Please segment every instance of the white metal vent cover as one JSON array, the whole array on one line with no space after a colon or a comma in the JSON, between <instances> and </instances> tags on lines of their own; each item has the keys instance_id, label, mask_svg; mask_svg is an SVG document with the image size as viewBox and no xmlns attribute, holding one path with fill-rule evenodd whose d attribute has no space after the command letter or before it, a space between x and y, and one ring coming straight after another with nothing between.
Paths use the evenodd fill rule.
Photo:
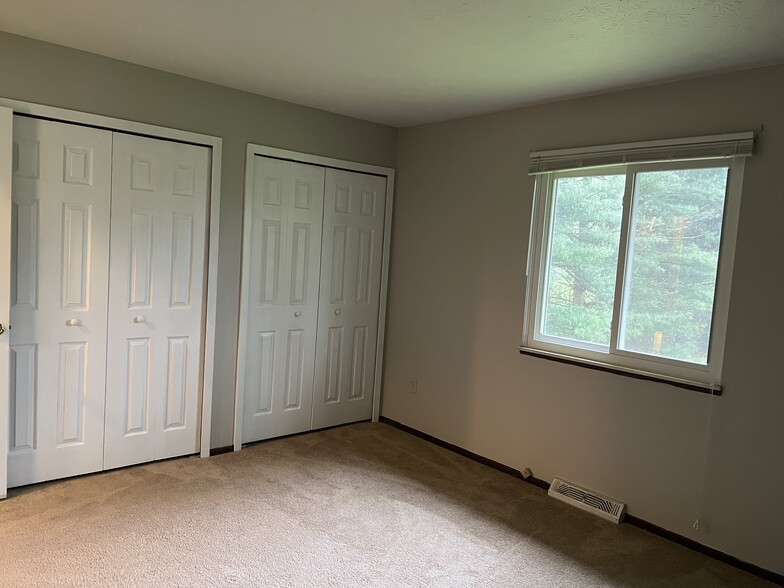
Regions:
<instances>
[{"instance_id":1,"label":"white metal vent cover","mask_svg":"<svg viewBox=\"0 0 784 588\"><path fill-rule=\"evenodd\" d=\"M625 509L625 504L616 500L588 490L555 477L548 491L548 495L584 510L590 512L615 523L619 523L623 517Z\"/></svg>"}]
</instances>

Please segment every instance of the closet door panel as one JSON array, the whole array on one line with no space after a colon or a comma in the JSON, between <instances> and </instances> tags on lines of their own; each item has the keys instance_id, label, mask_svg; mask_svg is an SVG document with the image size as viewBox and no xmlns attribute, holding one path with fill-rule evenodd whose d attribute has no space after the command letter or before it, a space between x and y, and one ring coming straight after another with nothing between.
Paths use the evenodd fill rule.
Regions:
<instances>
[{"instance_id":1,"label":"closet door panel","mask_svg":"<svg viewBox=\"0 0 784 588\"><path fill-rule=\"evenodd\" d=\"M200 360L202 343L206 213L208 200L210 154L207 148L148 138L115 133L113 154L111 263L110 276L108 370L104 465L105 469L197 452L198 446L200 391Z\"/></svg>"},{"instance_id":2,"label":"closet door panel","mask_svg":"<svg viewBox=\"0 0 784 588\"><path fill-rule=\"evenodd\" d=\"M112 133L74 125L14 116L11 298L10 433L9 458L9 487L101 470L103 450L106 334Z\"/></svg>"},{"instance_id":3,"label":"closet door panel","mask_svg":"<svg viewBox=\"0 0 784 588\"><path fill-rule=\"evenodd\" d=\"M246 299L244 354L240 359L240 367L243 371L243 406L242 441L249 442L309 430L311 421L319 283L319 271L323 206L324 168L263 157L255 157L251 209L250 237L248 293Z\"/></svg>"},{"instance_id":4,"label":"closet door panel","mask_svg":"<svg viewBox=\"0 0 784 588\"><path fill-rule=\"evenodd\" d=\"M373 389L377 340L386 189L386 178L366 174L329 169L326 173L320 298L316 358L316 372L312 427L318 428L368 419L372 416Z\"/></svg>"}]
</instances>

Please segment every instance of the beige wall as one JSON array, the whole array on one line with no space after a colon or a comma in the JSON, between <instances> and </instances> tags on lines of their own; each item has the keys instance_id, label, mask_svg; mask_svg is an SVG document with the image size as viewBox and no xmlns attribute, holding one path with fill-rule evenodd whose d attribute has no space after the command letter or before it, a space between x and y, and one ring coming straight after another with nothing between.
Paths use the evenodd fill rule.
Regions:
<instances>
[{"instance_id":1,"label":"beige wall","mask_svg":"<svg viewBox=\"0 0 784 588\"><path fill-rule=\"evenodd\" d=\"M521 470L526 467L548 482L556 475L626 501L631 514L765 568L783 573L784 519L784 386L781 374L784 330L782 253L784 249L784 66L663 85L400 130L399 139L386 356L382 415ZM762 129L755 154L746 167L725 362L725 394L713 402L712 422L709 396L659 383L647 382L519 354L533 180L526 175L528 151ZM418 395L408 394L406 381L418 377ZM697 516L703 520L699 532L691 528Z\"/></svg>"},{"instance_id":2,"label":"beige wall","mask_svg":"<svg viewBox=\"0 0 784 588\"><path fill-rule=\"evenodd\" d=\"M241 244L241 225L246 143L251 142L326 156L385 166L394 166L397 131L392 128L267 98L17 36L0 33L0 96L223 137L218 308L216 323L217 360L215 364L212 447L231 445L232 437Z\"/></svg>"}]
</instances>

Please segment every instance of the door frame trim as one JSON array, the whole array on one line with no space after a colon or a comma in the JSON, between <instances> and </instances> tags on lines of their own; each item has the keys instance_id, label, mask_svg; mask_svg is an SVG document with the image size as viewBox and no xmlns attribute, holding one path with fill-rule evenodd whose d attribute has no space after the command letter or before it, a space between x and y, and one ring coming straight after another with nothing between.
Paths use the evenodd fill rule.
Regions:
<instances>
[{"instance_id":1,"label":"door frame trim","mask_svg":"<svg viewBox=\"0 0 784 588\"><path fill-rule=\"evenodd\" d=\"M220 208L221 167L222 159L222 138L214 136L117 118L0 97L0 106L11 110L15 113L50 120L87 126L204 146L211 149L210 187L210 201L207 222L207 247L205 253L206 285L205 314L203 318L203 333L204 339L202 351L199 390L201 397L201 411L199 427L200 447L200 457L210 457L211 425L216 348L215 343L215 323L217 308ZM3 434L8 418L9 402L0 398L0 434L7 443L7 431ZM12 126L7 130L0 122L0 158L4 155L1 147L7 136L11 141ZM0 161L0 190L6 181L2 174L3 161ZM7 448L0 439L0 455L7 456ZM3 495L4 485L0 479L0 499Z\"/></svg>"},{"instance_id":2,"label":"door frame trim","mask_svg":"<svg viewBox=\"0 0 784 588\"><path fill-rule=\"evenodd\" d=\"M248 142L246 151L245 188L243 207L240 305L234 402L235 401L233 451L239 451L242 446L243 397L241 392L244 386L244 368L247 315L246 305L250 270L249 266L250 260L246 253L250 247L250 218L252 199L254 159L257 155L295 162L386 177L386 197L379 308L378 329L376 352L376 367L374 378L372 421L378 422L380 414L388 286L388 281L395 170L391 168L327 157Z\"/></svg>"},{"instance_id":3,"label":"door frame trim","mask_svg":"<svg viewBox=\"0 0 784 588\"><path fill-rule=\"evenodd\" d=\"M6 382L6 385L0 387L0 499L5 498L7 493L7 461L9 438L9 398L8 393L10 381L10 334L7 330L10 319L10 266L0 277L0 323L6 326L6 333L0 336L0 382ZM0 211L11 210L12 156L13 110L0 106ZM10 263L11 221L10 215L3 214L0 218L0 267Z\"/></svg>"}]
</instances>

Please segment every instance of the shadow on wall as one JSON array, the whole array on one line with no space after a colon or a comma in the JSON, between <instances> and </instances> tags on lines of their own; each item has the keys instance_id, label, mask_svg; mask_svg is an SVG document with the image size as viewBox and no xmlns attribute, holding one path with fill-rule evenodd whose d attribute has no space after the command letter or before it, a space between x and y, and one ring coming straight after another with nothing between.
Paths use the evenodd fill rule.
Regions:
<instances>
[{"instance_id":1,"label":"shadow on wall","mask_svg":"<svg viewBox=\"0 0 784 588\"><path fill-rule=\"evenodd\" d=\"M464 408L469 405L473 378L475 327L473 316L478 302L477 295L479 275L476 269L481 254L474 240L477 236L471 221L467 221L451 200L449 190L440 185L424 185L413 191L407 184L407 176L398 174L394 213L382 400L382 414L445 439L454 438L454 432L468 431L470 414ZM443 173L430 176L443 178L452 175L446 168ZM416 394L409 392L411 380L416 380ZM443 259L455 260L457 267L441 263ZM395 226L405 227L405 236L395 232Z\"/></svg>"}]
</instances>

